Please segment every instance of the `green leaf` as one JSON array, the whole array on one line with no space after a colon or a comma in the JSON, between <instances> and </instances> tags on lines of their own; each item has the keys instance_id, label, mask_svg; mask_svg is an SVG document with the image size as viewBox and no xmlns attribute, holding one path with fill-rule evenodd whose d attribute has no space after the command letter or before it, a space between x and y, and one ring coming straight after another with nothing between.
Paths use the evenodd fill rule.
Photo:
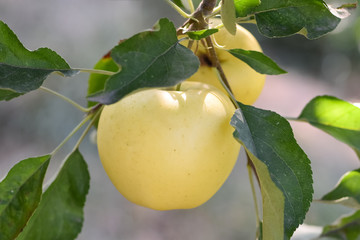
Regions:
<instances>
[{"instance_id":1,"label":"green leaf","mask_svg":"<svg viewBox=\"0 0 360 240\"><path fill-rule=\"evenodd\" d=\"M263 202L263 226L262 233L263 239L277 240L282 239L289 239L297 227L302 223L309 208L313 193L312 182L312 173L309 159L299 146L294 138L290 124L283 118L279 115L273 112L259 109L239 103L241 109L237 109L231 121L231 125L235 127L234 137L243 145L255 168L260 183Z\"/></svg>"},{"instance_id":2,"label":"green leaf","mask_svg":"<svg viewBox=\"0 0 360 240\"><path fill-rule=\"evenodd\" d=\"M185 33L192 39L195 40L200 40L209 36L219 31L218 29L203 29L205 30L193 31L189 31Z\"/></svg>"},{"instance_id":3,"label":"green leaf","mask_svg":"<svg viewBox=\"0 0 360 240\"><path fill-rule=\"evenodd\" d=\"M332 96L318 96L310 101L305 107L298 118L299 120L303 120L308 122L312 125L324 131L339 140L347 144L354 149L358 156L360 157L360 108L350 103Z\"/></svg>"},{"instance_id":4,"label":"green leaf","mask_svg":"<svg viewBox=\"0 0 360 240\"><path fill-rule=\"evenodd\" d=\"M47 48L41 48L35 51L30 51L26 49L7 25L0 20L0 90L2 90L2 94L0 94L0 100L8 100L12 98L36 89L40 87L47 76L53 72L57 72L66 76L70 76L78 72L78 71L70 69L69 65L55 52Z\"/></svg>"},{"instance_id":5,"label":"green leaf","mask_svg":"<svg viewBox=\"0 0 360 240\"><path fill-rule=\"evenodd\" d=\"M126 95L140 88L173 86L183 81L196 72L200 64L198 59L191 50L181 45L178 41L175 28L172 22L167 19L163 18L154 26L152 30L139 33L121 43L112 50L111 57L123 68L120 72L110 77L106 82L104 91L89 96L88 100L107 104L111 104L116 102Z\"/></svg>"},{"instance_id":6,"label":"green leaf","mask_svg":"<svg viewBox=\"0 0 360 240\"><path fill-rule=\"evenodd\" d=\"M181 8L184 8L184 6L181 0L171 0L171 1Z\"/></svg>"},{"instance_id":7,"label":"green leaf","mask_svg":"<svg viewBox=\"0 0 360 240\"><path fill-rule=\"evenodd\" d=\"M240 49L231 49L227 51L232 54L234 56L246 63L256 71L262 74L273 75L288 73L286 71L282 69L270 58L264 54L260 52L248 50Z\"/></svg>"},{"instance_id":8,"label":"green leaf","mask_svg":"<svg viewBox=\"0 0 360 240\"><path fill-rule=\"evenodd\" d=\"M88 81L88 95L90 95L103 90L105 86L105 83L110 76L102 74L98 74L94 73L90 75ZM119 71L119 67L113 60L110 55L111 54L107 54L101 58L96 64L93 69L97 69L116 72ZM88 101L88 107L94 106L97 103L95 102Z\"/></svg>"},{"instance_id":9,"label":"green leaf","mask_svg":"<svg viewBox=\"0 0 360 240\"><path fill-rule=\"evenodd\" d=\"M278 0L262 0L260 5L254 10L256 20L259 32L268 37L283 37L295 34L300 33L311 39L315 39L320 37L325 34L334 30L340 21L340 18L334 15L323 0L292 0L288 1Z\"/></svg>"},{"instance_id":10,"label":"green leaf","mask_svg":"<svg viewBox=\"0 0 360 240\"><path fill-rule=\"evenodd\" d=\"M43 195L39 205L23 231L16 240L49 240L64 239L68 240L75 239L81 230L83 221L83 209L88 191L90 178L87 165L79 151L75 150L66 160L56 178L47 189Z\"/></svg>"},{"instance_id":11,"label":"green leaf","mask_svg":"<svg viewBox=\"0 0 360 240\"><path fill-rule=\"evenodd\" d=\"M9 101L10 100L16 97L23 95L24 94L13 92L15 91L10 90L0 89L0 101L3 100Z\"/></svg>"},{"instance_id":12,"label":"green leaf","mask_svg":"<svg viewBox=\"0 0 360 240\"><path fill-rule=\"evenodd\" d=\"M348 216L343 217L337 220L334 224L327 226L325 226L321 235L321 237L330 237L335 239L344 240L359 240L360 238L360 210Z\"/></svg>"},{"instance_id":13,"label":"green leaf","mask_svg":"<svg viewBox=\"0 0 360 240\"><path fill-rule=\"evenodd\" d=\"M0 239L5 240L14 239L22 230L38 205L42 194L42 185L45 173L49 163L50 155L26 159L16 164L8 173L5 179L0 184Z\"/></svg>"},{"instance_id":14,"label":"green leaf","mask_svg":"<svg viewBox=\"0 0 360 240\"><path fill-rule=\"evenodd\" d=\"M346 173L340 180L334 189L320 199L323 201L334 203L342 204L346 206L355 208L360 209L360 169L356 169L358 170L351 171Z\"/></svg>"},{"instance_id":15,"label":"green leaf","mask_svg":"<svg viewBox=\"0 0 360 240\"><path fill-rule=\"evenodd\" d=\"M261 1L259 0L234 0L235 8L237 17L245 17L249 14L252 13L255 8L256 7L260 5Z\"/></svg>"},{"instance_id":16,"label":"green leaf","mask_svg":"<svg viewBox=\"0 0 360 240\"><path fill-rule=\"evenodd\" d=\"M236 33L236 14L235 9L234 0L222 0L221 11L221 18L225 28L230 34L235 35Z\"/></svg>"}]
</instances>

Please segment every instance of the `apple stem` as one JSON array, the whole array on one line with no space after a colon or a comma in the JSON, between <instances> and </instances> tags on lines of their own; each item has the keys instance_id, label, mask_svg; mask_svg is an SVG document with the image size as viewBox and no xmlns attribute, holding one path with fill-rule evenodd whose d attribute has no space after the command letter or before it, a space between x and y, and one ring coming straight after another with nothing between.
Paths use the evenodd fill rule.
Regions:
<instances>
[{"instance_id":1,"label":"apple stem","mask_svg":"<svg viewBox=\"0 0 360 240\"><path fill-rule=\"evenodd\" d=\"M192 14L192 18L188 19L182 26L177 33L181 34L183 29L187 26L186 30L188 31L195 30L199 30L208 28L207 18L213 14L214 8L218 12L221 7L219 6L215 8L217 1L215 0L202 0L195 12ZM228 81L223 69L217 56L214 45L212 41L211 36L205 37L206 45L207 49L208 49L211 60L217 70L220 82L224 87L228 93L232 101L236 108L240 108L234 96L231 88ZM188 48L192 46L192 42L189 40Z\"/></svg>"},{"instance_id":2,"label":"apple stem","mask_svg":"<svg viewBox=\"0 0 360 240\"><path fill-rule=\"evenodd\" d=\"M180 91L181 87L181 84L183 83L180 83L176 85L176 89L174 90L179 91Z\"/></svg>"},{"instance_id":3,"label":"apple stem","mask_svg":"<svg viewBox=\"0 0 360 240\"><path fill-rule=\"evenodd\" d=\"M226 76L220 63L218 58L212 41L210 36L209 36L205 38L207 44L211 59L211 62L215 63L215 66L218 71L221 78L220 80L223 81L223 82L231 93L233 93L229 84Z\"/></svg>"},{"instance_id":4,"label":"apple stem","mask_svg":"<svg viewBox=\"0 0 360 240\"><path fill-rule=\"evenodd\" d=\"M92 117L92 118L90 122L78 140L74 147L73 151L75 151L79 146L91 128L94 124L97 119L102 111L102 110L104 106L102 104L97 110L97 111L90 115L87 115Z\"/></svg>"}]
</instances>

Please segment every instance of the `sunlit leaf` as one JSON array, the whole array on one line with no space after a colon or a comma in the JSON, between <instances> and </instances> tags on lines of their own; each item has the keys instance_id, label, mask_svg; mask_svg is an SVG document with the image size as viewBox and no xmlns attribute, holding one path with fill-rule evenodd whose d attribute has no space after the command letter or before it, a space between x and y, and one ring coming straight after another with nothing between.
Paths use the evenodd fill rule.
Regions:
<instances>
[{"instance_id":1,"label":"sunlit leaf","mask_svg":"<svg viewBox=\"0 0 360 240\"><path fill-rule=\"evenodd\" d=\"M55 52L47 48L41 48L35 51L30 51L25 48L12 31L6 24L0 21L0 88L1 92L0 96L0 100L10 100L10 99L39 88L48 75L54 72L57 72L66 76L70 76L78 72L74 70L70 69L69 65Z\"/></svg>"},{"instance_id":2,"label":"sunlit leaf","mask_svg":"<svg viewBox=\"0 0 360 240\"><path fill-rule=\"evenodd\" d=\"M360 210L348 216L343 217L337 220L334 224L327 226L325 226L321 235L323 237L331 237L332 239L345 240L359 240L360 236Z\"/></svg>"},{"instance_id":3,"label":"sunlit leaf","mask_svg":"<svg viewBox=\"0 0 360 240\"><path fill-rule=\"evenodd\" d=\"M234 56L246 63L252 68L256 71L262 74L273 75L288 73L286 71L282 69L270 58L261 52L248 50L238 49L231 49L227 51L232 54Z\"/></svg>"},{"instance_id":4,"label":"sunlit leaf","mask_svg":"<svg viewBox=\"0 0 360 240\"><path fill-rule=\"evenodd\" d=\"M39 205L23 231L16 240L49 240L62 239L70 240L75 239L81 230L84 217L83 216L83 209L88 191L90 178L87 165L79 151L77 149L67 158L56 178L47 189L43 195Z\"/></svg>"},{"instance_id":5,"label":"sunlit leaf","mask_svg":"<svg viewBox=\"0 0 360 240\"><path fill-rule=\"evenodd\" d=\"M88 95L90 95L103 90L105 86L106 81L110 76L102 74L98 74L94 73L90 75L88 81ZM114 62L110 55L111 54L107 54L101 58L96 64L93 69L97 69L109 71L116 72L119 70L119 66ZM88 107L94 106L97 103L95 102L88 101Z\"/></svg>"},{"instance_id":6,"label":"sunlit leaf","mask_svg":"<svg viewBox=\"0 0 360 240\"><path fill-rule=\"evenodd\" d=\"M221 12L221 16L222 22L227 31L231 34L234 35L236 34L236 16L235 9L234 0L222 0Z\"/></svg>"},{"instance_id":7,"label":"sunlit leaf","mask_svg":"<svg viewBox=\"0 0 360 240\"><path fill-rule=\"evenodd\" d=\"M360 108L350 103L332 96L320 96L313 99L307 104L298 118L298 119L306 121L312 125L324 131L339 140L347 144L354 149L358 156L360 157Z\"/></svg>"},{"instance_id":8,"label":"sunlit leaf","mask_svg":"<svg viewBox=\"0 0 360 240\"><path fill-rule=\"evenodd\" d=\"M42 184L50 159L50 155L26 159L16 164L8 173L5 179L0 184L0 240L7 240L14 239L19 234L38 205L42 194Z\"/></svg>"},{"instance_id":9,"label":"sunlit leaf","mask_svg":"<svg viewBox=\"0 0 360 240\"><path fill-rule=\"evenodd\" d=\"M203 29L205 30L193 31L189 31L185 33L192 39L195 40L200 40L207 37L208 36L209 36L219 31L218 29Z\"/></svg>"},{"instance_id":10,"label":"sunlit leaf","mask_svg":"<svg viewBox=\"0 0 360 240\"><path fill-rule=\"evenodd\" d=\"M91 101L99 102L105 104L111 104L119 100L126 95L140 88L173 86L183 81L196 72L200 64L198 59L191 50L181 45L178 41L175 28L172 22L167 19L160 19L158 23L154 26L152 30L139 33L121 43L112 50L111 56L122 68L120 72L112 76L106 81L105 88L101 93L91 95L87 98Z\"/></svg>"},{"instance_id":11,"label":"sunlit leaf","mask_svg":"<svg viewBox=\"0 0 360 240\"><path fill-rule=\"evenodd\" d=\"M355 208L360 209L360 169L356 169L358 170L351 171L346 173L340 180L334 189L330 192L321 198L321 200L328 202L342 204L346 206Z\"/></svg>"},{"instance_id":12,"label":"sunlit leaf","mask_svg":"<svg viewBox=\"0 0 360 240\"><path fill-rule=\"evenodd\" d=\"M302 223L309 208L313 193L312 182L312 173L309 160L294 138L291 127L287 121L279 115L270 111L258 109L253 107L240 104L240 108L235 113L231 121L231 125L235 127L234 137L243 145L253 164L260 182L261 191L263 202L263 226L262 233L263 239L269 239L273 240L284 239L289 239L297 227Z\"/></svg>"},{"instance_id":13,"label":"sunlit leaf","mask_svg":"<svg viewBox=\"0 0 360 240\"><path fill-rule=\"evenodd\" d=\"M244 17L251 13L255 8L256 7L260 5L261 1L259 0L234 0L235 7L236 11L236 15L239 17Z\"/></svg>"}]
</instances>

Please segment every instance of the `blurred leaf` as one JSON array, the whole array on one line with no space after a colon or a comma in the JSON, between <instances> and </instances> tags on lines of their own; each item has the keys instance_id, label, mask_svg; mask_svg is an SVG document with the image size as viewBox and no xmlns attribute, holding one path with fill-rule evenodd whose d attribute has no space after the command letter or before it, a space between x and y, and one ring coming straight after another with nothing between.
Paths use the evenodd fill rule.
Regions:
<instances>
[{"instance_id":1,"label":"blurred leaf","mask_svg":"<svg viewBox=\"0 0 360 240\"><path fill-rule=\"evenodd\" d=\"M222 23L223 23L225 28L230 34L235 35L236 33L236 14L235 9L234 0L220 0L222 1L221 10L221 17Z\"/></svg>"},{"instance_id":2,"label":"blurred leaf","mask_svg":"<svg viewBox=\"0 0 360 240\"><path fill-rule=\"evenodd\" d=\"M354 214L340 218L334 224L327 226L325 226L321 235L323 237L330 237L335 239L344 240L359 240L360 238L360 210L354 213Z\"/></svg>"},{"instance_id":3,"label":"blurred leaf","mask_svg":"<svg viewBox=\"0 0 360 240\"><path fill-rule=\"evenodd\" d=\"M318 96L310 101L303 110L298 119L306 121L312 125L324 131L353 148L360 158L360 108L350 103L332 96Z\"/></svg>"},{"instance_id":4,"label":"blurred leaf","mask_svg":"<svg viewBox=\"0 0 360 240\"><path fill-rule=\"evenodd\" d=\"M50 155L26 159L16 164L8 173L5 179L0 184L0 240L7 240L14 239L19 234L38 205L42 194L42 184L50 159Z\"/></svg>"},{"instance_id":5,"label":"blurred leaf","mask_svg":"<svg viewBox=\"0 0 360 240\"><path fill-rule=\"evenodd\" d=\"M325 34L334 30L339 23L341 19L333 15L333 14L323 0L292 0L288 1L278 0L262 0L261 3L254 11L258 28L262 34L268 37L283 37L295 34L300 33L311 39L315 39L320 37Z\"/></svg>"},{"instance_id":6,"label":"blurred leaf","mask_svg":"<svg viewBox=\"0 0 360 240\"><path fill-rule=\"evenodd\" d=\"M256 7L260 5L261 1L259 0L234 0L235 7L236 11L236 15L239 17L245 17L249 14L252 13L255 8Z\"/></svg>"},{"instance_id":7,"label":"blurred leaf","mask_svg":"<svg viewBox=\"0 0 360 240\"><path fill-rule=\"evenodd\" d=\"M110 76L102 74L98 74L94 73L96 74L90 74L88 81L88 95L90 95L103 90L105 86L106 81ZM111 71L116 72L119 70L119 66L114 62L109 53L104 56L98 61L94 67L94 69L97 69ZM96 105L96 102L94 102L88 101L88 107L90 107Z\"/></svg>"},{"instance_id":8,"label":"blurred leaf","mask_svg":"<svg viewBox=\"0 0 360 240\"><path fill-rule=\"evenodd\" d=\"M360 169L356 169L358 170L351 171L346 173L340 180L335 188L330 192L321 198L321 200L325 201L329 201L333 203L335 203L342 204L346 206L355 208L360 209Z\"/></svg>"},{"instance_id":9,"label":"blurred leaf","mask_svg":"<svg viewBox=\"0 0 360 240\"><path fill-rule=\"evenodd\" d=\"M55 52L47 48L41 48L35 51L30 51L26 49L7 25L0 20L0 89L2 92L0 95L0 100L10 100L10 99L36 89L40 87L47 76L53 72L57 72L66 76L70 76L78 72L70 69L69 65Z\"/></svg>"},{"instance_id":10,"label":"blurred leaf","mask_svg":"<svg viewBox=\"0 0 360 240\"><path fill-rule=\"evenodd\" d=\"M203 29L205 30L193 31L189 31L185 33L192 39L195 40L200 40L207 37L208 36L209 36L219 31L218 29Z\"/></svg>"},{"instance_id":11,"label":"blurred leaf","mask_svg":"<svg viewBox=\"0 0 360 240\"><path fill-rule=\"evenodd\" d=\"M16 240L52 240L59 239L70 240L75 239L81 230L83 221L83 209L88 191L90 178L87 165L79 151L75 150L66 160L56 178L44 193L39 205L23 231Z\"/></svg>"},{"instance_id":12,"label":"blurred leaf","mask_svg":"<svg viewBox=\"0 0 360 240\"><path fill-rule=\"evenodd\" d=\"M248 50L238 49L231 49L227 51L232 54L234 56L246 63L252 68L256 71L262 74L274 75L287 73L287 72L279 67L272 59L260 52Z\"/></svg>"},{"instance_id":13,"label":"blurred leaf","mask_svg":"<svg viewBox=\"0 0 360 240\"><path fill-rule=\"evenodd\" d=\"M172 22L167 19L163 18L154 26L152 30L139 33L121 43L112 50L111 57L123 68L120 72L110 77L106 82L104 91L89 96L88 99L94 101L104 104L111 104L116 102L126 95L140 88L155 87L164 87L173 86L183 81L196 72L200 64L198 59L191 50L181 45L178 41L175 28Z\"/></svg>"},{"instance_id":14,"label":"blurred leaf","mask_svg":"<svg viewBox=\"0 0 360 240\"><path fill-rule=\"evenodd\" d=\"M309 208L313 193L312 182L312 172L309 159L304 152L299 146L294 138L290 124L283 118L279 115L273 112L259 109L239 103L241 110L237 109L231 121L231 125L235 128L234 136L244 147L251 160L254 165L260 184L263 201L263 226L262 233L263 239L289 239L297 227L302 223Z\"/></svg>"},{"instance_id":15,"label":"blurred leaf","mask_svg":"<svg viewBox=\"0 0 360 240\"><path fill-rule=\"evenodd\" d=\"M4 100L8 101L16 97L23 95L23 94L15 92L11 90L0 89L0 100Z\"/></svg>"}]
</instances>

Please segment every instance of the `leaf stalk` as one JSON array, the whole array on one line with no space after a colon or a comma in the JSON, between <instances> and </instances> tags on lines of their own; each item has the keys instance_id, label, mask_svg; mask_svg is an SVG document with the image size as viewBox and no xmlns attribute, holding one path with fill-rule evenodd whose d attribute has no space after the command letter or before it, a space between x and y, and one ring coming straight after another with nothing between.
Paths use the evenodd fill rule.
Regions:
<instances>
[{"instance_id":1,"label":"leaf stalk","mask_svg":"<svg viewBox=\"0 0 360 240\"><path fill-rule=\"evenodd\" d=\"M42 85L39 89L43 91L47 92L56 96L69 103L75 107L76 108L83 112L88 112L92 109L88 108L85 108L80 105L74 101L67 97L55 91L50 89L43 86Z\"/></svg>"},{"instance_id":2,"label":"leaf stalk","mask_svg":"<svg viewBox=\"0 0 360 240\"><path fill-rule=\"evenodd\" d=\"M61 149L68 140L82 127L85 123L91 119L93 115L91 114L89 114L73 129L70 133L51 153L51 155L53 155L57 153L59 149Z\"/></svg>"}]
</instances>

